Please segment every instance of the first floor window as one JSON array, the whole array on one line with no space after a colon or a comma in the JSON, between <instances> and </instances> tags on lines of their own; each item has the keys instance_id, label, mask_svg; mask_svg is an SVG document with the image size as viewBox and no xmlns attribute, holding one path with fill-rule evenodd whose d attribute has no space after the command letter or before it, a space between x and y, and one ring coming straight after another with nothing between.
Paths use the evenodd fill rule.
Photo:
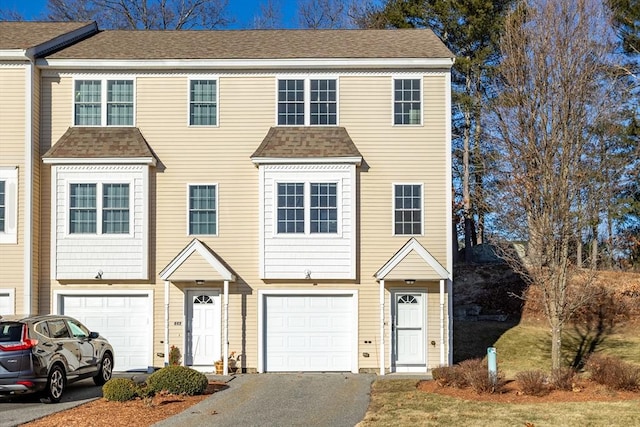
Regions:
<instances>
[{"instance_id":1,"label":"first floor window","mask_svg":"<svg viewBox=\"0 0 640 427\"><path fill-rule=\"evenodd\" d=\"M71 234L79 234L96 233L97 214L96 193L96 184L70 184L70 201L69 224L69 230Z\"/></svg>"},{"instance_id":2,"label":"first floor window","mask_svg":"<svg viewBox=\"0 0 640 427\"><path fill-rule=\"evenodd\" d=\"M277 187L278 191L277 215L278 233L304 233L304 183L279 183Z\"/></svg>"},{"instance_id":3,"label":"first floor window","mask_svg":"<svg viewBox=\"0 0 640 427\"><path fill-rule=\"evenodd\" d=\"M394 234L399 235L417 235L422 234L422 186L418 184L396 184L394 187Z\"/></svg>"},{"instance_id":4,"label":"first floor window","mask_svg":"<svg viewBox=\"0 0 640 427\"><path fill-rule=\"evenodd\" d=\"M217 231L216 187L215 185L189 185L189 235L215 235Z\"/></svg>"},{"instance_id":5,"label":"first floor window","mask_svg":"<svg viewBox=\"0 0 640 427\"><path fill-rule=\"evenodd\" d=\"M0 232L5 232L6 212L6 181L0 179Z\"/></svg>"},{"instance_id":6,"label":"first floor window","mask_svg":"<svg viewBox=\"0 0 640 427\"><path fill-rule=\"evenodd\" d=\"M129 234L130 215L129 210L129 184L103 184L102 234Z\"/></svg>"},{"instance_id":7,"label":"first floor window","mask_svg":"<svg viewBox=\"0 0 640 427\"><path fill-rule=\"evenodd\" d=\"M337 233L337 185L334 183L310 183L310 233Z\"/></svg>"},{"instance_id":8,"label":"first floor window","mask_svg":"<svg viewBox=\"0 0 640 427\"><path fill-rule=\"evenodd\" d=\"M417 125L421 124L421 98L420 79L396 79L394 82L394 125Z\"/></svg>"}]
</instances>

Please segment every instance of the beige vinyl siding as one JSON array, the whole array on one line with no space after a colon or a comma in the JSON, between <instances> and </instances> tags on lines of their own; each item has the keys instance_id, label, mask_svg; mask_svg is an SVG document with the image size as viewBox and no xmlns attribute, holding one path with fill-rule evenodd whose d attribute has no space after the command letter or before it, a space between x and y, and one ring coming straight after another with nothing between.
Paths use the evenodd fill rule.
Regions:
<instances>
[{"instance_id":1,"label":"beige vinyl siding","mask_svg":"<svg viewBox=\"0 0 640 427\"><path fill-rule=\"evenodd\" d=\"M158 167L152 169L149 182L150 214L150 281L141 283L114 283L109 289L154 289L154 364L161 367L163 359L156 354L164 352L164 282L157 276L194 237L200 239L223 260L237 277L237 281L230 284L229 309L229 350L242 355L242 366L251 369L258 367L258 289L310 290L313 285L293 280L265 282L259 278L259 173L249 158L275 123L276 75L220 74L218 81L218 127L188 127L188 74L142 74L124 69L125 74L136 75L136 124L158 158ZM356 172L358 258L356 280L320 282L315 289L357 290L359 305L359 369L375 370L380 366L379 285L372 275L406 243L410 236L393 236L392 217L392 184L396 182L422 183L424 194L424 235L416 238L442 265L447 266L446 216L447 174L452 173L446 168L445 73L436 72L424 74L424 126L392 126L392 75L339 75L339 123L346 128L367 164ZM46 151L72 123L72 79L67 75L43 78L41 152ZM188 184L216 183L218 202L218 236L189 236L187 226L187 196ZM195 280L170 283L169 308L169 344L179 346L184 354L185 289L196 289ZM41 174L42 195L41 278L49 282L50 244L50 168L43 164ZM430 365L439 365L439 348L434 349L428 342L435 340L439 344L439 289L437 283L429 291L428 305L429 315L427 344ZM208 271L206 265L188 260L183 271L199 275ZM214 287L222 291L223 281L210 269L204 288ZM41 291L41 310L52 305L46 299L52 290L46 284ZM89 283L65 284L65 289L95 288L99 285ZM403 282L388 282L386 316L390 316L389 289L395 286L405 286ZM389 366L390 331L387 326L385 360ZM62 286L54 281L52 288L60 290ZM192 74L202 76L202 70Z\"/></svg>"},{"instance_id":2,"label":"beige vinyl siding","mask_svg":"<svg viewBox=\"0 0 640 427\"><path fill-rule=\"evenodd\" d=\"M15 313L24 313L24 244L25 192L26 185L25 166L25 129L26 125L25 102L26 66L14 64L4 65L0 66L0 167L18 167L18 177L17 244L12 243L0 244L0 274L3 288L15 289Z\"/></svg>"}]
</instances>

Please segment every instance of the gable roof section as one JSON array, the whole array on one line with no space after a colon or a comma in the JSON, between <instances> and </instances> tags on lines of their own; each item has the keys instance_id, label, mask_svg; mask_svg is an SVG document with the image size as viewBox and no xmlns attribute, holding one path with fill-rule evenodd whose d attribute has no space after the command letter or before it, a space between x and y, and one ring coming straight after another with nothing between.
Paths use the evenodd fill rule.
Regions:
<instances>
[{"instance_id":1,"label":"gable roof section","mask_svg":"<svg viewBox=\"0 0 640 427\"><path fill-rule=\"evenodd\" d=\"M233 282L236 278L223 260L212 250L198 239L193 239L160 273L161 280L168 280L181 281L190 280L227 280Z\"/></svg>"},{"instance_id":2,"label":"gable roof section","mask_svg":"<svg viewBox=\"0 0 640 427\"><path fill-rule=\"evenodd\" d=\"M281 127L271 127L261 144L251 156L254 163L267 163L271 160L281 161L282 159L297 160L306 160L329 159L333 162L344 162L360 164L362 156L344 127L296 127L285 126Z\"/></svg>"},{"instance_id":3,"label":"gable roof section","mask_svg":"<svg viewBox=\"0 0 640 427\"><path fill-rule=\"evenodd\" d=\"M102 31L96 35L48 57L48 59L111 59L118 60L161 59L251 59L318 58L451 58L455 57L436 35L430 29L399 29L395 30L248 30L180 31L139 31L117 30Z\"/></svg>"},{"instance_id":4,"label":"gable roof section","mask_svg":"<svg viewBox=\"0 0 640 427\"><path fill-rule=\"evenodd\" d=\"M18 57L36 56L48 53L72 43L97 31L97 26L95 22L32 22L24 21L18 22L0 21L0 57L5 57L10 55Z\"/></svg>"},{"instance_id":5,"label":"gable roof section","mask_svg":"<svg viewBox=\"0 0 640 427\"><path fill-rule=\"evenodd\" d=\"M406 279L423 280L432 280L447 279L450 275L448 271L414 238L412 238L374 274L377 280L402 280Z\"/></svg>"},{"instance_id":6,"label":"gable roof section","mask_svg":"<svg viewBox=\"0 0 640 427\"><path fill-rule=\"evenodd\" d=\"M77 163L79 159L90 159L94 161L101 161L122 162L126 160L130 163L143 163L155 165L156 159L149 146L138 128L132 127L70 127L65 133L43 156L43 162L48 163Z\"/></svg>"}]
</instances>

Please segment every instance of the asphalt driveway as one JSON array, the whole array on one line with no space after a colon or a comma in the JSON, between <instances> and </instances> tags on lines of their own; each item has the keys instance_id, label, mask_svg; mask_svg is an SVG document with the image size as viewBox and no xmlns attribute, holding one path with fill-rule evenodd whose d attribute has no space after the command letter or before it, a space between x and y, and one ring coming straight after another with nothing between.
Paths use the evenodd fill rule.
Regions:
<instances>
[{"instance_id":1,"label":"asphalt driveway","mask_svg":"<svg viewBox=\"0 0 640 427\"><path fill-rule=\"evenodd\" d=\"M225 426L313 426L352 427L363 419L370 400L370 386L376 376L372 374L315 374L306 373L302 374L252 374L238 375L229 382L229 388L217 393L182 413L156 424L165 427L191 427L208 425Z\"/></svg>"}]
</instances>

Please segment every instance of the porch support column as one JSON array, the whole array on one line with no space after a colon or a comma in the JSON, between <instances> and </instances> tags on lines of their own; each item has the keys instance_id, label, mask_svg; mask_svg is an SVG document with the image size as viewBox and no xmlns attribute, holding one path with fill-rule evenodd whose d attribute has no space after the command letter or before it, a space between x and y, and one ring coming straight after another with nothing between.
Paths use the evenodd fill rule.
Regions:
<instances>
[{"instance_id":1,"label":"porch support column","mask_svg":"<svg viewBox=\"0 0 640 427\"><path fill-rule=\"evenodd\" d=\"M443 366L447 364L445 356L445 280L447 279L442 279L439 281L440 285L439 289L440 311L440 365Z\"/></svg>"},{"instance_id":2,"label":"porch support column","mask_svg":"<svg viewBox=\"0 0 640 427\"><path fill-rule=\"evenodd\" d=\"M447 286L448 316L448 346L447 357L449 366L453 365L453 336L454 332L453 311L453 282L451 276L447 281Z\"/></svg>"},{"instance_id":3,"label":"porch support column","mask_svg":"<svg viewBox=\"0 0 640 427\"><path fill-rule=\"evenodd\" d=\"M164 366L168 366L169 362L169 353L170 349L169 340L169 303L170 299L169 297L170 283L167 279L164 282L164 303L165 307L164 314Z\"/></svg>"},{"instance_id":4,"label":"porch support column","mask_svg":"<svg viewBox=\"0 0 640 427\"><path fill-rule=\"evenodd\" d=\"M229 292L229 281L225 279L224 284L223 292L224 304L224 316L223 343L223 375L228 375L228 371L229 341L228 337L229 333L228 322L229 317L228 316Z\"/></svg>"},{"instance_id":5,"label":"porch support column","mask_svg":"<svg viewBox=\"0 0 640 427\"><path fill-rule=\"evenodd\" d=\"M384 279L379 281L380 286L379 291L380 320L380 348L379 352L380 356L380 375L383 376L385 375L385 329L384 325L385 313L385 285Z\"/></svg>"}]
</instances>

